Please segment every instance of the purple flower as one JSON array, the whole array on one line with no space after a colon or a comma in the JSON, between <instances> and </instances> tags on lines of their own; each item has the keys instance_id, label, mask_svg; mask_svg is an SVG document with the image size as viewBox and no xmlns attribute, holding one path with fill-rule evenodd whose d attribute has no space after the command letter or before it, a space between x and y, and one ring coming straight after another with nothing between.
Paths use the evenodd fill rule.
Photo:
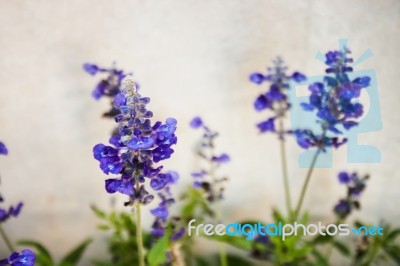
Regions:
<instances>
[{"instance_id":1,"label":"purple flower","mask_svg":"<svg viewBox=\"0 0 400 266\"><path fill-rule=\"evenodd\" d=\"M230 156L226 153L222 153L218 155L215 155L215 139L218 135L218 133L212 130L202 122L203 132L200 144L196 153L200 158L208 163L210 168L215 169L212 171L206 171L205 169L201 169L195 172L191 173L192 177L194 178L193 185L194 188L202 190L206 199L210 202L221 200L223 197L223 192L224 190L223 185L227 178L225 177L220 177L216 176L216 171L221 165L226 163L230 161Z\"/></svg>"},{"instance_id":2,"label":"purple flower","mask_svg":"<svg viewBox=\"0 0 400 266\"><path fill-rule=\"evenodd\" d=\"M298 72L294 72L292 75L292 79L297 82L302 82L306 80L306 76L303 74Z\"/></svg>"},{"instance_id":3,"label":"purple flower","mask_svg":"<svg viewBox=\"0 0 400 266\"><path fill-rule=\"evenodd\" d=\"M334 207L334 212L339 218L344 219L348 217L354 208L359 209L360 207L359 198L362 192L366 186L366 181L368 180L369 176L360 177L357 173L349 173L343 171L338 174L338 178L340 183L346 185L347 189L347 197L343 199L340 199L339 203Z\"/></svg>"},{"instance_id":4,"label":"purple flower","mask_svg":"<svg viewBox=\"0 0 400 266\"><path fill-rule=\"evenodd\" d=\"M260 73L254 73L250 75L250 80L256 84L260 84L267 80L270 83L268 91L264 92L257 97L254 103L254 107L256 111L269 110L273 115L266 120L257 124L257 126L261 133L270 132L278 133L279 137L283 139L283 134L287 133L282 130L276 131L274 122L276 118L280 118L285 116L290 107L288 100L287 93L291 81L298 83L302 82L306 80L306 76L299 72L295 72L290 75L286 74L287 68L282 59L279 57L273 61L273 67L268 68L268 73L264 75Z\"/></svg>"},{"instance_id":5,"label":"purple flower","mask_svg":"<svg viewBox=\"0 0 400 266\"><path fill-rule=\"evenodd\" d=\"M27 249L23 249L20 254L16 252L13 252L8 258L0 260L0 266L6 266L10 265L15 266L31 266L35 265L36 256L33 252Z\"/></svg>"},{"instance_id":6,"label":"purple flower","mask_svg":"<svg viewBox=\"0 0 400 266\"><path fill-rule=\"evenodd\" d=\"M183 227L181 227L181 228L177 230L171 235L170 239L173 241L177 241L181 239L185 234L186 233L186 229Z\"/></svg>"},{"instance_id":7,"label":"purple flower","mask_svg":"<svg viewBox=\"0 0 400 266\"><path fill-rule=\"evenodd\" d=\"M151 214L158 218L163 219L161 220L166 220L169 214L169 213L168 209L164 206L160 206L156 208L151 210Z\"/></svg>"},{"instance_id":8,"label":"purple flower","mask_svg":"<svg viewBox=\"0 0 400 266\"><path fill-rule=\"evenodd\" d=\"M190 125L191 127L195 129L200 128L202 125L203 127L203 122L201 118L199 117L195 117L191 120Z\"/></svg>"},{"instance_id":9,"label":"purple flower","mask_svg":"<svg viewBox=\"0 0 400 266\"><path fill-rule=\"evenodd\" d=\"M249 78L251 82L258 84L261 84L265 79L265 77L260 73L252 73Z\"/></svg>"},{"instance_id":10,"label":"purple flower","mask_svg":"<svg viewBox=\"0 0 400 266\"><path fill-rule=\"evenodd\" d=\"M114 131L113 135L110 140L111 147L103 144L97 144L93 149L94 158L100 162L100 167L103 173L121 175L117 178L106 179L105 188L108 193L116 193L116 192L130 196L130 204L137 200L144 204L148 203L155 197L146 190L144 185L137 186L140 183L144 183L146 178L151 178L150 186L153 190L158 191L175 182L176 175L170 173L160 174L162 166L154 168L154 163L170 158L174 150L170 147L178 142L175 134L177 122L174 118L168 118L165 123L157 122L153 125L151 123L152 112L146 109L146 105L151 101L148 97L142 97L137 91L136 83L129 77L123 80L114 100L115 108L119 110L114 119L118 124L118 129Z\"/></svg>"},{"instance_id":11,"label":"purple flower","mask_svg":"<svg viewBox=\"0 0 400 266\"><path fill-rule=\"evenodd\" d=\"M351 202L344 200L340 200L338 204L334 207L334 211L337 216L343 219L347 217L351 212L352 208L352 206Z\"/></svg>"},{"instance_id":12,"label":"purple flower","mask_svg":"<svg viewBox=\"0 0 400 266\"><path fill-rule=\"evenodd\" d=\"M340 172L338 176L338 178L340 182L340 183L344 184L348 184L352 179L351 175L350 175L346 172Z\"/></svg>"},{"instance_id":13,"label":"purple flower","mask_svg":"<svg viewBox=\"0 0 400 266\"><path fill-rule=\"evenodd\" d=\"M150 137L133 137L126 145L129 149L134 150L148 149L152 147L154 144L154 140Z\"/></svg>"},{"instance_id":14,"label":"purple flower","mask_svg":"<svg viewBox=\"0 0 400 266\"><path fill-rule=\"evenodd\" d=\"M5 155L9 154L8 153L8 150L4 143L0 141L0 154Z\"/></svg>"},{"instance_id":15,"label":"purple flower","mask_svg":"<svg viewBox=\"0 0 400 266\"><path fill-rule=\"evenodd\" d=\"M341 128L348 130L359 124L355 119L360 117L363 113L363 105L357 102L362 89L369 86L371 78L367 76L358 77L351 81L347 73L354 71L351 65L354 61L349 56L351 50L345 48L339 51L329 51L325 56L325 62L328 67L326 70L327 75L323 78L325 83L316 82L308 86L311 93L308 103L302 103L302 106L305 111L315 111L322 128L324 132L329 132L335 135L343 135ZM324 142L325 146L334 145L336 141Z\"/></svg>"},{"instance_id":16,"label":"purple flower","mask_svg":"<svg viewBox=\"0 0 400 266\"><path fill-rule=\"evenodd\" d=\"M228 154L224 153L218 156L213 156L211 160L214 162L221 163L226 163L230 161L230 158Z\"/></svg>"},{"instance_id":17,"label":"purple flower","mask_svg":"<svg viewBox=\"0 0 400 266\"><path fill-rule=\"evenodd\" d=\"M165 174L159 174L151 179L150 184L151 187L156 191L163 189L164 187L173 182L173 180L171 174L167 173Z\"/></svg>"},{"instance_id":18,"label":"purple flower","mask_svg":"<svg viewBox=\"0 0 400 266\"><path fill-rule=\"evenodd\" d=\"M114 106L113 103L111 109L103 114L103 116L108 117L113 117L120 112L118 108L116 108L123 104L121 103L124 99L121 96L120 91L121 87L121 83L124 77L129 75L122 70L116 68L114 64L111 68L104 68L92 63L85 63L82 68L88 73L93 76L99 74L103 74L105 75L97 84L94 88L91 94L94 99L98 100L104 97L110 98L112 103L115 101Z\"/></svg>"},{"instance_id":19,"label":"purple flower","mask_svg":"<svg viewBox=\"0 0 400 266\"><path fill-rule=\"evenodd\" d=\"M0 223L3 222L4 222L10 218L11 217L17 217L21 211L23 204L24 203L20 202L14 207L15 206L11 206L8 210L1 208L0 209Z\"/></svg>"},{"instance_id":20,"label":"purple flower","mask_svg":"<svg viewBox=\"0 0 400 266\"><path fill-rule=\"evenodd\" d=\"M271 107L271 101L265 95L261 95L257 97L255 103L254 101L254 106L257 111L261 111L263 110Z\"/></svg>"},{"instance_id":21,"label":"purple flower","mask_svg":"<svg viewBox=\"0 0 400 266\"><path fill-rule=\"evenodd\" d=\"M88 63L86 63L83 65L83 69L88 73L92 75L96 75L99 70L99 67L97 65Z\"/></svg>"},{"instance_id":22,"label":"purple flower","mask_svg":"<svg viewBox=\"0 0 400 266\"><path fill-rule=\"evenodd\" d=\"M105 187L107 192L112 194L113 193L118 192L129 196L133 196L134 194L133 184L128 180L118 179L107 179L105 182Z\"/></svg>"},{"instance_id":23,"label":"purple flower","mask_svg":"<svg viewBox=\"0 0 400 266\"><path fill-rule=\"evenodd\" d=\"M274 117L267 119L267 120L257 124L257 126L261 133L267 132L268 131L275 132L275 124L274 124L276 117Z\"/></svg>"}]
</instances>

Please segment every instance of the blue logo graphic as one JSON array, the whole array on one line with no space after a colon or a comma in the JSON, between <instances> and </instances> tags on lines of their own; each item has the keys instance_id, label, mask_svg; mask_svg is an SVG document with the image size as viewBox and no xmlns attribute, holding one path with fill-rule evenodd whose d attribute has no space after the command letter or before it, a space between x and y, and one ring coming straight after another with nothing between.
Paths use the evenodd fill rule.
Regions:
<instances>
[{"instance_id":1,"label":"blue logo graphic","mask_svg":"<svg viewBox=\"0 0 400 266\"><path fill-rule=\"evenodd\" d=\"M379 163L381 160L381 153L377 148L367 144L360 144L358 140L359 134L365 133L376 132L382 130L382 123L376 74L375 70L371 69L356 71L347 74L351 79L360 76L369 76L371 80L370 86L363 91L367 93L369 100L369 108L361 119L359 125L348 130L343 130L344 136L348 139L347 146L347 163ZM298 96L298 91L300 86L306 86L318 81L323 81L324 75L308 77L307 81L299 86L293 82L290 84L289 99L292 104L290 111L291 125L293 129L311 129L319 134L321 130L314 113L310 112L305 112L300 105L303 102L307 102L308 96ZM332 151L329 147L325 153L321 153L316 164L315 168L328 168L332 167ZM300 168L308 168L315 153L316 149L311 149L300 153L298 162ZM353 66L356 66L372 56L371 50L367 50L354 62ZM347 47L347 40L339 40L340 49ZM325 58L322 53L317 53L316 58L324 63Z\"/></svg>"}]
</instances>

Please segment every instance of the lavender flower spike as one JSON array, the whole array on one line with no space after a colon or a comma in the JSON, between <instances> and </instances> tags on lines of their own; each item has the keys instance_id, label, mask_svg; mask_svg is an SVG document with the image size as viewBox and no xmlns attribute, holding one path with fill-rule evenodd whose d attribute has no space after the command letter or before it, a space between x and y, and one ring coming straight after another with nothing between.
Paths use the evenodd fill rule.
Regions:
<instances>
[{"instance_id":1,"label":"lavender flower spike","mask_svg":"<svg viewBox=\"0 0 400 266\"><path fill-rule=\"evenodd\" d=\"M142 205L150 202L155 198L144 187L145 178L150 178L150 187L155 191L161 190L170 183L173 179L169 173L161 174L162 166L153 167L154 163L170 158L174 150L170 147L178 142L175 133L177 121L172 118L168 118L164 124L159 121L152 125L150 119L153 115L152 111L147 110L146 106L151 100L147 97L143 97L138 93L136 85L131 76L127 76L122 82L121 89L114 99L114 106L120 111L114 118L118 125L117 134L110 140L111 146L101 144L97 144L93 149L94 158L99 161L101 170L106 174L115 174L120 176L117 178L111 178L105 181L105 188L108 193L114 193L118 192L130 196L130 200L127 205L133 204L137 199Z\"/></svg>"}]
</instances>

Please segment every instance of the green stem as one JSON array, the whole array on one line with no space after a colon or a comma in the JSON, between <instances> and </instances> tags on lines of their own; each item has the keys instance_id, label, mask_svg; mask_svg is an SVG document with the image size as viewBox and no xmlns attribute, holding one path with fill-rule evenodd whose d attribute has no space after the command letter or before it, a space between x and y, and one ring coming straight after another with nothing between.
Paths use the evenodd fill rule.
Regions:
<instances>
[{"instance_id":1,"label":"green stem","mask_svg":"<svg viewBox=\"0 0 400 266\"><path fill-rule=\"evenodd\" d=\"M283 132L284 128L283 123L283 118L282 116L279 120L279 129L281 133L280 140L281 163L282 169L282 173L284 181L284 189L285 193L286 205L289 217L291 214L292 209L291 202L291 197L289 185L288 171L287 164L286 148L286 144L285 140L283 136Z\"/></svg>"},{"instance_id":2,"label":"green stem","mask_svg":"<svg viewBox=\"0 0 400 266\"><path fill-rule=\"evenodd\" d=\"M138 251L139 259L139 266L145 266L144 250L143 245L143 241L141 223L141 215L140 202L136 201L135 205L136 221L136 234Z\"/></svg>"},{"instance_id":3,"label":"green stem","mask_svg":"<svg viewBox=\"0 0 400 266\"><path fill-rule=\"evenodd\" d=\"M220 253L220 260L221 266L228 266L227 256L225 247L223 243L219 243Z\"/></svg>"},{"instance_id":4,"label":"green stem","mask_svg":"<svg viewBox=\"0 0 400 266\"><path fill-rule=\"evenodd\" d=\"M299 214L303 203L307 188L313 172L318 156L320 153L320 149L318 149L315 153L312 160L310 167L307 173L305 181L303 185L298 203L296 209L294 213L294 219L298 219L297 218Z\"/></svg>"},{"instance_id":5,"label":"green stem","mask_svg":"<svg viewBox=\"0 0 400 266\"><path fill-rule=\"evenodd\" d=\"M2 225L0 223L0 233L9 250L11 253L15 251L15 250L10 240L7 235L3 229Z\"/></svg>"},{"instance_id":6,"label":"green stem","mask_svg":"<svg viewBox=\"0 0 400 266\"><path fill-rule=\"evenodd\" d=\"M330 244L327 251L326 258L326 262L327 260L328 264L333 251L333 245L335 245L331 242L334 241L335 236L334 236L329 240L329 244ZM340 224L345 220L341 219L337 219L335 223L336 225Z\"/></svg>"},{"instance_id":7,"label":"green stem","mask_svg":"<svg viewBox=\"0 0 400 266\"><path fill-rule=\"evenodd\" d=\"M224 243L220 242L219 243L219 249L220 265L223 266L228 266L227 254L226 249ZM220 220L222 215L221 214L221 210L220 203L219 199L217 199L216 204L216 214L217 220Z\"/></svg>"}]
</instances>

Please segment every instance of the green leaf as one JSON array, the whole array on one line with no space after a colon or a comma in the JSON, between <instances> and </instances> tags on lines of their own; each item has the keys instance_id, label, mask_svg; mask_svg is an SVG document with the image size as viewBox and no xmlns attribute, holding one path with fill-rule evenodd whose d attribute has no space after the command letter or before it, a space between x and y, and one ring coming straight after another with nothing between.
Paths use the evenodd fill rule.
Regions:
<instances>
[{"instance_id":1,"label":"green leaf","mask_svg":"<svg viewBox=\"0 0 400 266\"><path fill-rule=\"evenodd\" d=\"M106 231L110 229L110 226L105 224L101 224L97 226L97 229L102 231Z\"/></svg>"},{"instance_id":2,"label":"green leaf","mask_svg":"<svg viewBox=\"0 0 400 266\"><path fill-rule=\"evenodd\" d=\"M252 266L253 264L249 261L245 259L238 256L228 255L227 259L228 261L228 265L233 265L248 266Z\"/></svg>"},{"instance_id":3,"label":"green leaf","mask_svg":"<svg viewBox=\"0 0 400 266\"><path fill-rule=\"evenodd\" d=\"M17 242L18 245L21 246L31 247L35 249L36 251L36 261L37 265L48 266L53 266L54 262L52 257L49 251L40 243L36 241L32 240L22 240Z\"/></svg>"},{"instance_id":4,"label":"green leaf","mask_svg":"<svg viewBox=\"0 0 400 266\"><path fill-rule=\"evenodd\" d=\"M312 253L316 259L316 261L315 266L329 266L329 264L327 260L319 251L315 250Z\"/></svg>"},{"instance_id":5,"label":"green leaf","mask_svg":"<svg viewBox=\"0 0 400 266\"><path fill-rule=\"evenodd\" d=\"M93 204L91 207L92 210L98 218L102 219L106 219L107 217L106 213L95 206Z\"/></svg>"},{"instance_id":6,"label":"green leaf","mask_svg":"<svg viewBox=\"0 0 400 266\"><path fill-rule=\"evenodd\" d=\"M384 248L385 252L399 265L400 265L400 247L396 245L395 246L391 246L387 247Z\"/></svg>"},{"instance_id":7,"label":"green leaf","mask_svg":"<svg viewBox=\"0 0 400 266\"><path fill-rule=\"evenodd\" d=\"M330 242L333 238L333 236L326 234L328 235L322 236L324 235L318 235L318 236L314 238L312 242L315 244L324 244Z\"/></svg>"},{"instance_id":8,"label":"green leaf","mask_svg":"<svg viewBox=\"0 0 400 266\"><path fill-rule=\"evenodd\" d=\"M344 244L343 243L338 241L334 241L333 244L334 247L343 255L347 257L350 257L351 256L351 252L349 248Z\"/></svg>"},{"instance_id":9,"label":"green leaf","mask_svg":"<svg viewBox=\"0 0 400 266\"><path fill-rule=\"evenodd\" d=\"M283 223L281 224L285 224L285 220L284 216L280 213L278 209L274 209L273 212L273 216L276 223L281 222Z\"/></svg>"},{"instance_id":10,"label":"green leaf","mask_svg":"<svg viewBox=\"0 0 400 266\"><path fill-rule=\"evenodd\" d=\"M400 228L397 228L393 230L389 232L389 233L386 238L387 241L394 241L400 234Z\"/></svg>"},{"instance_id":11,"label":"green leaf","mask_svg":"<svg viewBox=\"0 0 400 266\"><path fill-rule=\"evenodd\" d=\"M243 237L234 236L230 236L225 234L225 235L220 236L218 235L214 235L210 236L202 235L201 236L208 239L216 241L223 242L230 245L235 247L246 251L250 251L252 248L252 241L249 241L247 240Z\"/></svg>"},{"instance_id":12,"label":"green leaf","mask_svg":"<svg viewBox=\"0 0 400 266\"><path fill-rule=\"evenodd\" d=\"M84 241L75 248L63 258L59 265L62 266L69 266L76 265L80 260L84 252L88 246L92 241L91 239L88 239Z\"/></svg>"},{"instance_id":13,"label":"green leaf","mask_svg":"<svg viewBox=\"0 0 400 266\"><path fill-rule=\"evenodd\" d=\"M171 235L171 228L167 228L165 235L156 242L150 250L148 254L148 262L150 266L158 266L166 261L166 253L169 248L169 239Z\"/></svg>"}]
</instances>

